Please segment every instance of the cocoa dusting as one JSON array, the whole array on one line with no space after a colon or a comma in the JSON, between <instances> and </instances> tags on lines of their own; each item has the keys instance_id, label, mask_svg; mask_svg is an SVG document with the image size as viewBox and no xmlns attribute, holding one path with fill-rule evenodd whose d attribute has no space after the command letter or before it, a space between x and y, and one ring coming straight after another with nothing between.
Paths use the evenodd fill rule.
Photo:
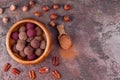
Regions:
<instances>
[{"instance_id":1,"label":"cocoa dusting","mask_svg":"<svg viewBox=\"0 0 120 80\"><path fill-rule=\"evenodd\" d=\"M71 61L77 56L77 52L75 50L73 44L69 49L65 50L66 49L61 49L61 47L59 51L61 56L61 57L70 61Z\"/></svg>"}]
</instances>

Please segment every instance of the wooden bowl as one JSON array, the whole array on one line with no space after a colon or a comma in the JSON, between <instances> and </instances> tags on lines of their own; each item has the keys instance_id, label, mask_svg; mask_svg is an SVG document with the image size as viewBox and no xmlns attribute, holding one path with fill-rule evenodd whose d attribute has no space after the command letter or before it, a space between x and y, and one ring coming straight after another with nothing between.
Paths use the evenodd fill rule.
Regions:
<instances>
[{"instance_id":1,"label":"wooden bowl","mask_svg":"<svg viewBox=\"0 0 120 80\"><path fill-rule=\"evenodd\" d=\"M33 19L27 18L25 19L21 19L23 20L18 21L10 27L10 28L7 34L6 39L6 44L7 50L10 56L16 61L22 64L30 65L35 64L37 64L43 61L49 54L51 49L52 43L51 35L49 31L46 27L45 25L38 21ZM30 22L35 24L41 28L45 34L46 36L46 43L47 41L46 47L42 55L36 59L31 61L21 59L21 58L17 53L13 53L11 49L11 47L13 43L12 38L11 40L11 36L12 32L17 30L18 28L28 22L29 22Z\"/></svg>"}]
</instances>

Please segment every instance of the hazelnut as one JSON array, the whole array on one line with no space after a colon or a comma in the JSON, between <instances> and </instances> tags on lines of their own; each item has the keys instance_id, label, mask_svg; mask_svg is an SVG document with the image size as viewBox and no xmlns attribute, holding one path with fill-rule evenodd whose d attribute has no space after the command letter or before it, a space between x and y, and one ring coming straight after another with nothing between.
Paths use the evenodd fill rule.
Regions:
<instances>
[{"instance_id":1,"label":"hazelnut","mask_svg":"<svg viewBox=\"0 0 120 80\"><path fill-rule=\"evenodd\" d=\"M40 48L43 49L47 48L46 47L46 41L44 40L42 40L40 44Z\"/></svg>"},{"instance_id":2,"label":"hazelnut","mask_svg":"<svg viewBox=\"0 0 120 80\"><path fill-rule=\"evenodd\" d=\"M52 8L55 10L56 10L60 7L59 6L58 4L54 4Z\"/></svg>"},{"instance_id":3,"label":"hazelnut","mask_svg":"<svg viewBox=\"0 0 120 80\"><path fill-rule=\"evenodd\" d=\"M0 8L0 13L1 15L4 11L3 8Z\"/></svg>"},{"instance_id":4,"label":"hazelnut","mask_svg":"<svg viewBox=\"0 0 120 80\"><path fill-rule=\"evenodd\" d=\"M20 32L19 35L19 39L24 40L28 39L27 38L27 34L24 32Z\"/></svg>"},{"instance_id":5,"label":"hazelnut","mask_svg":"<svg viewBox=\"0 0 120 80\"><path fill-rule=\"evenodd\" d=\"M68 11L69 10L71 9L70 5L64 5L64 10Z\"/></svg>"},{"instance_id":6,"label":"hazelnut","mask_svg":"<svg viewBox=\"0 0 120 80\"><path fill-rule=\"evenodd\" d=\"M28 37L35 37L36 35L36 30L34 29L31 29L27 30L27 33Z\"/></svg>"},{"instance_id":7,"label":"hazelnut","mask_svg":"<svg viewBox=\"0 0 120 80\"><path fill-rule=\"evenodd\" d=\"M52 19L50 20L53 20L57 19L57 15L55 14L51 14L50 18Z\"/></svg>"},{"instance_id":8,"label":"hazelnut","mask_svg":"<svg viewBox=\"0 0 120 80\"><path fill-rule=\"evenodd\" d=\"M57 24L53 21L50 21L49 25L52 27L55 27L56 25Z\"/></svg>"},{"instance_id":9,"label":"hazelnut","mask_svg":"<svg viewBox=\"0 0 120 80\"><path fill-rule=\"evenodd\" d=\"M23 13L24 12L28 11L29 7L27 6L23 6L22 9Z\"/></svg>"},{"instance_id":10,"label":"hazelnut","mask_svg":"<svg viewBox=\"0 0 120 80\"><path fill-rule=\"evenodd\" d=\"M30 41L34 38L32 37L28 38L27 39L26 41L28 42L32 42Z\"/></svg>"},{"instance_id":11,"label":"hazelnut","mask_svg":"<svg viewBox=\"0 0 120 80\"><path fill-rule=\"evenodd\" d=\"M42 55L43 51L43 50L39 48L35 50L35 54L38 56Z\"/></svg>"},{"instance_id":12,"label":"hazelnut","mask_svg":"<svg viewBox=\"0 0 120 80\"><path fill-rule=\"evenodd\" d=\"M49 7L47 6L43 6L42 10L46 12L50 11L49 10Z\"/></svg>"},{"instance_id":13,"label":"hazelnut","mask_svg":"<svg viewBox=\"0 0 120 80\"><path fill-rule=\"evenodd\" d=\"M19 29L19 32L25 32L26 31L26 27L25 26L21 26Z\"/></svg>"},{"instance_id":14,"label":"hazelnut","mask_svg":"<svg viewBox=\"0 0 120 80\"><path fill-rule=\"evenodd\" d=\"M33 39L35 39L39 41L43 40L43 37L41 36L37 36Z\"/></svg>"},{"instance_id":15,"label":"hazelnut","mask_svg":"<svg viewBox=\"0 0 120 80\"><path fill-rule=\"evenodd\" d=\"M34 6L35 4L35 2L34 1L30 1L29 4L30 6Z\"/></svg>"},{"instance_id":16,"label":"hazelnut","mask_svg":"<svg viewBox=\"0 0 120 80\"><path fill-rule=\"evenodd\" d=\"M68 16L64 16L64 22L69 22L70 21L70 17Z\"/></svg>"},{"instance_id":17,"label":"hazelnut","mask_svg":"<svg viewBox=\"0 0 120 80\"><path fill-rule=\"evenodd\" d=\"M2 18L3 23L8 23L9 19L8 17L3 17L5 18Z\"/></svg>"},{"instance_id":18,"label":"hazelnut","mask_svg":"<svg viewBox=\"0 0 120 80\"><path fill-rule=\"evenodd\" d=\"M27 55L23 52L25 51L20 51L19 54L22 58L25 58L26 56Z\"/></svg>"},{"instance_id":19,"label":"hazelnut","mask_svg":"<svg viewBox=\"0 0 120 80\"><path fill-rule=\"evenodd\" d=\"M37 17L40 17L41 16L41 12L39 11L37 11L33 14Z\"/></svg>"},{"instance_id":20,"label":"hazelnut","mask_svg":"<svg viewBox=\"0 0 120 80\"><path fill-rule=\"evenodd\" d=\"M24 48L24 53L27 55L31 55L32 54L34 49L30 46L28 46Z\"/></svg>"},{"instance_id":21,"label":"hazelnut","mask_svg":"<svg viewBox=\"0 0 120 80\"><path fill-rule=\"evenodd\" d=\"M15 5L11 5L10 8L11 11L15 11L16 10L16 6Z\"/></svg>"},{"instance_id":22,"label":"hazelnut","mask_svg":"<svg viewBox=\"0 0 120 80\"><path fill-rule=\"evenodd\" d=\"M19 51L21 51L25 48L26 42L23 40L18 40L16 45L16 49Z\"/></svg>"},{"instance_id":23,"label":"hazelnut","mask_svg":"<svg viewBox=\"0 0 120 80\"><path fill-rule=\"evenodd\" d=\"M19 39L18 34L19 36L19 32L17 31L16 31L11 34L11 38L14 40L18 40Z\"/></svg>"},{"instance_id":24,"label":"hazelnut","mask_svg":"<svg viewBox=\"0 0 120 80\"><path fill-rule=\"evenodd\" d=\"M33 52L32 54L27 56L28 61L29 60L33 60L37 58L37 57Z\"/></svg>"},{"instance_id":25,"label":"hazelnut","mask_svg":"<svg viewBox=\"0 0 120 80\"><path fill-rule=\"evenodd\" d=\"M12 49L12 50L14 53L18 53L18 50L16 48L16 44L13 44Z\"/></svg>"},{"instance_id":26,"label":"hazelnut","mask_svg":"<svg viewBox=\"0 0 120 80\"><path fill-rule=\"evenodd\" d=\"M40 42L38 40L34 39L30 42L30 43L33 48L38 48L40 46Z\"/></svg>"},{"instance_id":27,"label":"hazelnut","mask_svg":"<svg viewBox=\"0 0 120 80\"><path fill-rule=\"evenodd\" d=\"M41 28L40 27L37 27L35 28L36 32L37 35L42 35L43 32Z\"/></svg>"},{"instance_id":28,"label":"hazelnut","mask_svg":"<svg viewBox=\"0 0 120 80\"><path fill-rule=\"evenodd\" d=\"M27 29L34 29L35 28L35 24L34 23L30 23L30 22L26 24Z\"/></svg>"}]
</instances>

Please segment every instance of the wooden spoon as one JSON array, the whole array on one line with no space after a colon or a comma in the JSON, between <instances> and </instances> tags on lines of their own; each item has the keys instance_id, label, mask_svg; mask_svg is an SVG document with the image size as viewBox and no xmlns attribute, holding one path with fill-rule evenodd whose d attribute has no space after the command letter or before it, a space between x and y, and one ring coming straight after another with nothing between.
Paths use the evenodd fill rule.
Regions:
<instances>
[{"instance_id":1,"label":"wooden spoon","mask_svg":"<svg viewBox=\"0 0 120 80\"><path fill-rule=\"evenodd\" d=\"M71 47L72 43L70 36L66 33L64 29L64 25L58 25L57 28L59 32L59 34L58 38L61 48L65 49L69 49Z\"/></svg>"}]
</instances>

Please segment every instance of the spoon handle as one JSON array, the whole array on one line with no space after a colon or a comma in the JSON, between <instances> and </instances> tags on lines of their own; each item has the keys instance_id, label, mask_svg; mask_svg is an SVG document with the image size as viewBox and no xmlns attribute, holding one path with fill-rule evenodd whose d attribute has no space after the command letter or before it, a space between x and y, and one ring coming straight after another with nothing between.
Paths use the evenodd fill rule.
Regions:
<instances>
[{"instance_id":1,"label":"spoon handle","mask_svg":"<svg viewBox=\"0 0 120 80\"><path fill-rule=\"evenodd\" d=\"M58 25L57 28L59 32L59 36L63 35L61 34L66 34L65 30L64 29L64 25Z\"/></svg>"}]
</instances>

